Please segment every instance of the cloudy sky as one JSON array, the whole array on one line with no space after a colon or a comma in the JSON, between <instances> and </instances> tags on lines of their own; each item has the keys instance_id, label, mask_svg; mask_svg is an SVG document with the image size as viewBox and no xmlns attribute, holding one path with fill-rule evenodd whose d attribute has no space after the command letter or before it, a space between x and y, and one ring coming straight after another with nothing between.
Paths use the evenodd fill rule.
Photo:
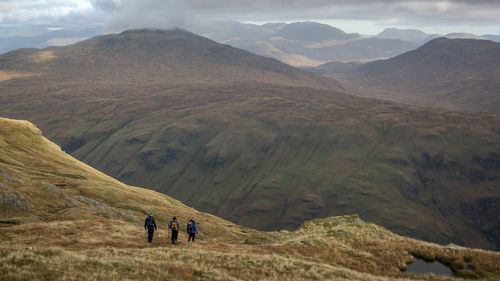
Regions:
<instances>
[{"instance_id":1,"label":"cloudy sky","mask_svg":"<svg viewBox=\"0 0 500 281\"><path fill-rule=\"evenodd\" d=\"M58 29L75 30L91 28L99 28L105 31L114 32L132 28L162 28L181 27L194 30L215 20L226 20L255 23L274 22L287 22L312 20L330 24L349 32L358 32L364 34L375 34L387 27L414 28L430 33L470 32L478 34L500 34L500 0L414 0L410 1L394 0L0 0L0 37L19 35L23 36L40 34L50 29Z\"/></svg>"}]
</instances>

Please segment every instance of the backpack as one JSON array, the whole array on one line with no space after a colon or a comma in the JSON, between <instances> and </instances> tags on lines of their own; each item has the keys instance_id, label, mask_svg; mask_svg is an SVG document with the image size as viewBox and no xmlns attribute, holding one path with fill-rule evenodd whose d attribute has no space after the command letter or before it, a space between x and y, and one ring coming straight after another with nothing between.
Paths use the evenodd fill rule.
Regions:
<instances>
[{"instance_id":1,"label":"backpack","mask_svg":"<svg viewBox=\"0 0 500 281\"><path fill-rule=\"evenodd\" d=\"M187 227L187 229L188 231L192 231L194 227L193 225L193 221L189 221Z\"/></svg>"},{"instance_id":2,"label":"backpack","mask_svg":"<svg viewBox=\"0 0 500 281\"><path fill-rule=\"evenodd\" d=\"M175 222L172 222L171 228L173 231L177 231L178 230L178 226L177 222L173 221Z\"/></svg>"},{"instance_id":3,"label":"backpack","mask_svg":"<svg viewBox=\"0 0 500 281\"><path fill-rule=\"evenodd\" d=\"M148 227L152 227L154 226L153 221L153 217L149 216L146 220L146 224Z\"/></svg>"}]
</instances>

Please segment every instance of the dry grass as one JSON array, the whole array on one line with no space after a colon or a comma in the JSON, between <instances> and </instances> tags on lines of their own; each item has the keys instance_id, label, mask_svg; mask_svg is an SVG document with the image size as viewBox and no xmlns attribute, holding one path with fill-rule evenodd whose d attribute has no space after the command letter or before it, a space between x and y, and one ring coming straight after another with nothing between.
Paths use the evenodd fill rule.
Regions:
<instances>
[{"instance_id":1,"label":"dry grass","mask_svg":"<svg viewBox=\"0 0 500 281\"><path fill-rule=\"evenodd\" d=\"M359 271L379 275L399 276L402 270L406 270L406 264L412 261L414 256L423 258L430 261L438 260L447 265L459 276L478 278L497 278L500 274L500 254L496 252L457 247L446 247L435 244L420 241L396 235L381 227L363 222L356 216L345 216L310 221L294 233L286 232L272 234L271 237L276 237L280 240L277 244L287 251L291 249L301 252L305 257L311 257L318 261L327 261ZM468 269L466 263L470 264L473 269ZM278 238L281 237L293 237L291 238Z\"/></svg>"},{"instance_id":2,"label":"dry grass","mask_svg":"<svg viewBox=\"0 0 500 281\"><path fill-rule=\"evenodd\" d=\"M13 71L4 71L0 70L0 82L18 78L22 78L31 77L36 75L38 74L32 73L25 73Z\"/></svg>"},{"instance_id":3,"label":"dry grass","mask_svg":"<svg viewBox=\"0 0 500 281\"><path fill-rule=\"evenodd\" d=\"M30 58L33 62L38 63L46 62L46 61L57 58L57 57L54 51L41 51L39 52L34 54L30 56Z\"/></svg>"},{"instance_id":4,"label":"dry grass","mask_svg":"<svg viewBox=\"0 0 500 281\"><path fill-rule=\"evenodd\" d=\"M247 235L255 231L241 227L219 218L193 209L170 197L151 190L126 185L100 172L64 153L59 147L42 136L40 130L29 122L0 118L0 180L7 189L0 189L0 195L10 195L15 200L11 205L1 204L0 209L4 221L16 223L28 223L34 220L49 221L72 220L102 220L103 218L120 219L141 224L146 215L151 212L155 215L160 227L165 227L173 215L178 217L182 227L191 218L196 218L204 234L229 239L242 235Z\"/></svg>"},{"instance_id":5,"label":"dry grass","mask_svg":"<svg viewBox=\"0 0 500 281\"><path fill-rule=\"evenodd\" d=\"M106 248L90 251L73 252L55 248L13 251L2 250L0 273L3 280L26 280L30 279L45 280L256 280L389 280L385 278L379 278L324 264L315 264L301 260L296 260L273 255L251 255L244 253L228 253L206 250L197 245L188 249L184 248L173 249L165 247L152 249L120 249Z\"/></svg>"},{"instance_id":6,"label":"dry grass","mask_svg":"<svg viewBox=\"0 0 500 281\"><path fill-rule=\"evenodd\" d=\"M257 234L254 238L260 243L249 244L249 239L225 241L214 236L200 235L196 243L187 243L185 234L181 233L178 245L170 245L167 229L158 231L152 244L146 242L146 234L141 226L126 222L109 220L88 221L84 220L25 224L0 229L0 280L196 280L393 280L400 279L423 280L447 280L446 277L431 275L408 275L400 272L400 268L412 259L411 253L421 256L427 255L428 259L468 260L475 269L474 273L466 276L496 281L500 274L499 268L500 254L487 251L445 247L401 237L375 225L345 221L354 217L335 217L311 222L294 233L287 231ZM344 234L336 236L330 233Z\"/></svg>"}]
</instances>

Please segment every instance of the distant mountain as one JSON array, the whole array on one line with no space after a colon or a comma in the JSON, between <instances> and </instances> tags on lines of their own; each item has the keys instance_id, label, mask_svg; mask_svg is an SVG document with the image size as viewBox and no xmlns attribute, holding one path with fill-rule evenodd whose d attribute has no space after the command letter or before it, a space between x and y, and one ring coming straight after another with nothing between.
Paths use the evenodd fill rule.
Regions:
<instances>
[{"instance_id":1,"label":"distant mountain","mask_svg":"<svg viewBox=\"0 0 500 281\"><path fill-rule=\"evenodd\" d=\"M389 39L397 39L422 45L437 38L444 37L451 39L468 39L489 40L499 42L500 36L496 35L483 35L483 36L470 33L450 33L446 35L432 34L428 34L423 32L419 30L409 29L387 28L376 36L376 38Z\"/></svg>"},{"instance_id":2,"label":"distant mountain","mask_svg":"<svg viewBox=\"0 0 500 281\"><path fill-rule=\"evenodd\" d=\"M445 37L451 39L472 39L485 40L486 38L482 36L470 33L450 33L444 36Z\"/></svg>"},{"instance_id":3,"label":"distant mountain","mask_svg":"<svg viewBox=\"0 0 500 281\"><path fill-rule=\"evenodd\" d=\"M229 21L225 21L219 22L218 21L205 28L210 30L203 30L201 27L197 32L209 38L218 42L223 43L228 40L243 40L248 41L263 40L270 36L287 24L276 23L260 25L243 23Z\"/></svg>"},{"instance_id":4,"label":"distant mountain","mask_svg":"<svg viewBox=\"0 0 500 281\"><path fill-rule=\"evenodd\" d=\"M21 48L43 48L49 46L56 46L69 45L88 38L102 33L102 30L98 29L87 29L89 30L75 31L59 30L48 32L44 34L36 36L28 36L24 37L20 36L4 37L0 37L0 54L13 50Z\"/></svg>"},{"instance_id":5,"label":"distant mountain","mask_svg":"<svg viewBox=\"0 0 500 281\"><path fill-rule=\"evenodd\" d=\"M250 51L257 54L277 59L294 66L305 67L317 66L334 61L363 61L393 57L408 51L413 50L426 43L442 36L437 34L428 34L419 30L409 29L388 28L374 37L366 38L356 33L348 34L339 29L328 25L311 22L298 22L289 24L259 25L250 25L240 24L227 26L227 32L206 34L210 37L230 45ZM485 37L469 33L450 33L443 37L451 38L486 39Z\"/></svg>"},{"instance_id":6,"label":"distant mountain","mask_svg":"<svg viewBox=\"0 0 500 281\"><path fill-rule=\"evenodd\" d=\"M485 38L488 40L490 40L496 42L500 42L500 35L494 35L489 34L481 36Z\"/></svg>"},{"instance_id":7,"label":"distant mountain","mask_svg":"<svg viewBox=\"0 0 500 281\"><path fill-rule=\"evenodd\" d=\"M312 66L321 64L332 61L359 60L367 60L390 57L418 47L415 43L394 39L364 38L358 34L348 34L339 29L323 24L308 22L299 22L286 25L272 34L267 38L259 40L250 40L246 39L242 36L226 40L224 42L233 46L247 50L260 55L275 58L289 64L296 66Z\"/></svg>"},{"instance_id":8,"label":"distant mountain","mask_svg":"<svg viewBox=\"0 0 500 281\"><path fill-rule=\"evenodd\" d=\"M150 188L176 198L189 205L244 225L269 230L297 228L306 220L334 215L357 213L366 220L376 222L398 233L445 244L452 243L491 249L500 249L498 213L500 179L498 169L499 120L496 114L448 112L433 109L415 108L391 102L352 96L341 92L338 82L287 66L273 59L262 57L218 43L183 30L136 30L93 38L67 47L16 50L0 56L0 115L34 122L67 153L126 183ZM54 171L46 164L38 169L78 176L81 173L65 171L62 164ZM107 192L103 185L95 185L96 192ZM0 153L1 160L13 162ZM0 146L9 144L0 138Z\"/></svg>"},{"instance_id":9,"label":"distant mountain","mask_svg":"<svg viewBox=\"0 0 500 281\"><path fill-rule=\"evenodd\" d=\"M312 22L296 22L284 26L271 36L281 37L287 40L302 42L321 42L335 40L343 40L356 39L362 37L358 34L348 34L337 28L335 28L329 25Z\"/></svg>"},{"instance_id":10,"label":"distant mountain","mask_svg":"<svg viewBox=\"0 0 500 281\"><path fill-rule=\"evenodd\" d=\"M431 34L433 35L430 35L420 44L423 45L435 39L443 37L443 36L435 34Z\"/></svg>"},{"instance_id":11,"label":"distant mountain","mask_svg":"<svg viewBox=\"0 0 500 281\"><path fill-rule=\"evenodd\" d=\"M403 41L412 42L416 44L422 44L430 35L419 30L411 29L386 28L386 29L377 35L376 38L385 39L398 39Z\"/></svg>"},{"instance_id":12,"label":"distant mountain","mask_svg":"<svg viewBox=\"0 0 500 281\"><path fill-rule=\"evenodd\" d=\"M363 96L374 96L411 104L440 107L457 110L474 110L496 112L500 112L500 97L497 92L500 87L500 44L488 40L456 39L438 38L415 50L390 59L368 63L351 68L349 72L344 71L338 75L330 68L330 76L341 79L347 84L360 86L363 90L357 91Z\"/></svg>"}]
</instances>

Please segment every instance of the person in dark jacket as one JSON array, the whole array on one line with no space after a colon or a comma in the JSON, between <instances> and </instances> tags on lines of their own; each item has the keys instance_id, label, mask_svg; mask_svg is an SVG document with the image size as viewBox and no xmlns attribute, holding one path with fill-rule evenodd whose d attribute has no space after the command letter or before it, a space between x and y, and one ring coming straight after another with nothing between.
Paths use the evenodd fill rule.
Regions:
<instances>
[{"instance_id":1,"label":"person in dark jacket","mask_svg":"<svg viewBox=\"0 0 500 281\"><path fill-rule=\"evenodd\" d=\"M190 239L193 243L195 240L195 234L198 233L196 223L193 219L190 219L187 224L187 232L189 235L188 242L190 242Z\"/></svg>"},{"instance_id":2,"label":"person in dark jacket","mask_svg":"<svg viewBox=\"0 0 500 281\"><path fill-rule=\"evenodd\" d=\"M154 231L157 230L157 226L154 218L152 214L148 214L150 215L146 218L144 227L148 232L148 242L151 243L154 235Z\"/></svg>"},{"instance_id":3,"label":"person in dark jacket","mask_svg":"<svg viewBox=\"0 0 500 281\"><path fill-rule=\"evenodd\" d=\"M180 230L180 225L176 219L175 215L172 220L170 222L168 226L168 228L172 230L171 234L171 238L172 244L176 244L177 242L178 234L179 228Z\"/></svg>"}]
</instances>

